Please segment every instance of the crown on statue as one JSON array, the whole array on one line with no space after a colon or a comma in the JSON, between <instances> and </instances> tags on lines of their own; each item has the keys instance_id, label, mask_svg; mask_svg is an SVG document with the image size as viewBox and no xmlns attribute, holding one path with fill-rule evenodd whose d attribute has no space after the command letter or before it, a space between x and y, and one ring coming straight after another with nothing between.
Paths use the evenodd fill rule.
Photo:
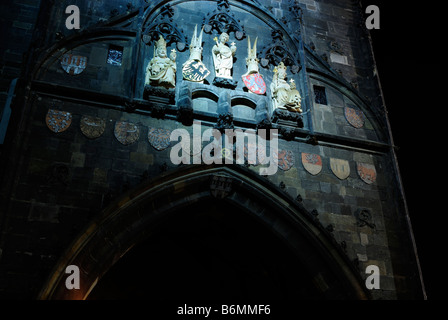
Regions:
<instances>
[{"instance_id":1,"label":"crown on statue","mask_svg":"<svg viewBox=\"0 0 448 320\"><path fill-rule=\"evenodd\" d=\"M286 73L286 67L283 62L282 60L278 66L277 65L277 70L284 70Z\"/></svg>"},{"instance_id":2,"label":"crown on statue","mask_svg":"<svg viewBox=\"0 0 448 320\"><path fill-rule=\"evenodd\" d=\"M156 43L156 47L159 48L166 48L166 42L162 36L160 35L159 34L159 39Z\"/></svg>"}]
</instances>

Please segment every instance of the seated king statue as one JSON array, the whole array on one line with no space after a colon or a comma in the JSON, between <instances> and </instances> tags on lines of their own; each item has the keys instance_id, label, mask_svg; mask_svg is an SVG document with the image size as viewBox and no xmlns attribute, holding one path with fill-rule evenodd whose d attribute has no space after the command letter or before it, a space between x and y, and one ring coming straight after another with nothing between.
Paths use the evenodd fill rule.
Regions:
<instances>
[{"instance_id":1,"label":"seated king statue","mask_svg":"<svg viewBox=\"0 0 448 320\"><path fill-rule=\"evenodd\" d=\"M160 34L159 39L155 44L154 55L147 67L146 74L145 85L161 86L169 88L174 88L176 84L176 52L174 48L171 52L170 57L167 56L166 42Z\"/></svg>"},{"instance_id":2,"label":"seated king statue","mask_svg":"<svg viewBox=\"0 0 448 320\"><path fill-rule=\"evenodd\" d=\"M301 96L295 85L294 80L291 79L290 84L285 80L286 76L286 66L281 62L274 70L274 75L273 80L270 86L271 91L271 95L273 106L273 112L277 109L283 109L295 112L302 113L301 104Z\"/></svg>"}]
</instances>

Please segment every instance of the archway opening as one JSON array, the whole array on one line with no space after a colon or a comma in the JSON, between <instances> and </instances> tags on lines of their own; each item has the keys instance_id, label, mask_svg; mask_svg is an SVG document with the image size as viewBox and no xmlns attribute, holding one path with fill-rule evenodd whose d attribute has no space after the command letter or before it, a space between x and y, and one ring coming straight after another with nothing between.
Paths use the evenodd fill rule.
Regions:
<instances>
[{"instance_id":1,"label":"archway opening","mask_svg":"<svg viewBox=\"0 0 448 320\"><path fill-rule=\"evenodd\" d=\"M130 250L101 278L87 299L145 299L158 300L181 299L220 300L227 299L320 299L321 294L293 251L270 230L251 215L225 201L219 201L213 198L208 198L168 215L158 224L147 238L136 245Z\"/></svg>"},{"instance_id":2,"label":"archway opening","mask_svg":"<svg viewBox=\"0 0 448 320\"><path fill-rule=\"evenodd\" d=\"M112 298L115 289L116 298L149 299L171 299L180 298L215 299L236 297L294 299L367 299L368 295L357 272L323 228L298 202L294 201L278 187L243 166L210 165L182 166L161 175L128 192L107 208L89 224L62 256L39 294L39 299L95 299ZM65 285L66 275L64 271L67 265L77 265L80 270L81 290L68 290Z\"/></svg>"}]
</instances>

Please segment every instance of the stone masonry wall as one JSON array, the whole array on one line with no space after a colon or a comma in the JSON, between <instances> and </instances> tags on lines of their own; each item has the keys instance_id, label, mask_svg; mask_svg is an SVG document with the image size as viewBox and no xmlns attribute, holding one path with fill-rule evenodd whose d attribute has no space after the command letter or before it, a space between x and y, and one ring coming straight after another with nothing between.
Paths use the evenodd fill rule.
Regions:
<instances>
[{"instance_id":1,"label":"stone masonry wall","mask_svg":"<svg viewBox=\"0 0 448 320\"><path fill-rule=\"evenodd\" d=\"M147 139L150 127L171 130L183 128L191 133L192 127L181 123L173 114L158 116L150 112L153 103L143 99L142 77L153 47L142 42L107 40L102 39L74 48L71 53L87 56L87 68L79 75L69 75L63 71L58 60L53 62L39 80L50 84L50 89L32 91L27 102L30 112L20 153L14 155L17 159L13 187L9 195L10 201L3 215L3 239L0 255L0 296L30 299L34 298L60 256L87 223L114 199L143 182L175 167L170 158L171 146L159 151ZM357 267L362 278L366 277L365 268L373 263L381 269L381 290L372 290L373 299L392 299L418 296L415 286L415 268L392 158L387 147L387 133L378 131L382 108L367 36L364 32L358 5L352 1L300 0L295 3L303 9L303 41L334 70L367 102L370 109L362 109L367 118L362 128L354 128L343 115L344 107L361 108L346 89L340 90L315 79L304 81L306 65L296 74L288 73L300 85L304 97L309 96L312 123L316 132L331 135L333 141L309 143L304 134L292 139L282 136L278 148L289 152L290 158L280 164L277 174L265 177L317 215L321 224L328 229ZM94 26L97 21L133 11L141 2L109 1L73 1L80 6L87 28ZM247 128L254 129L254 105L243 105L244 101L269 100L269 93L256 99L242 99L251 96L244 90L240 76L245 67L247 39L237 41L238 50L235 75L240 84L230 95L240 98L234 106L234 115L241 121L247 120ZM194 115L202 119L205 129L215 125L217 102L207 96L193 96ZM174 8L176 20L190 38L196 23L201 23L202 17L192 16L198 7L189 2L183 2ZM254 29L255 18L243 10L231 7L247 30L258 37L260 48L272 41L270 26L263 24L263 30ZM72 115L71 123L65 131L57 133L50 130L46 123L46 116L50 109L68 112ZM133 123L139 130L138 138L128 146L120 143L113 132L118 121ZM89 138L81 131L82 116L98 117L106 122L104 132L95 139ZM291 14L290 6L284 1L256 1L278 19ZM301 158L304 153L318 155L322 158L322 170L317 174L311 174L305 168ZM120 45L123 49L123 64L118 67L107 64L105 59L110 45ZM340 179L331 171L331 158L347 161L350 172L347 178ZM359 163L373 165L377 173L373 183L363 182L357 169ZM312 85L326 86L328 103L323 105L314 102ZM64 21L63 4L55 4L49 24L52 28ZM128 110L122 101L137 92L135 99L149 110ZM178 55L176 99L182 82L181 65L187 58L188 50ZM268 87L273 75L273 65L260 69ZM209 65L212 34L206 34L208 43L204 51L205 60ZM197 86L208 90L218 96L223 90L206 83ZM216 9L216 2L198 1L196 5L209 10ZM348 137L368 142L361 148L347 142ZM136 66L134 48L145 54ZM73 88L74 96L66 96L61 87ZM88 101L82 93L97 95L95 101ZM135 89L128 78L134 75L137 81ZM18 51L6 51L17 61ZM383 149L372 148L370 142L381 144ZM168 109L176 110L176 103L169 103ZM27 6L38 6L37 2L29 1ZM306 120L303 133L310 128ZM257 173L260 166L250 165Z\"/></svg>"}]
</instances>

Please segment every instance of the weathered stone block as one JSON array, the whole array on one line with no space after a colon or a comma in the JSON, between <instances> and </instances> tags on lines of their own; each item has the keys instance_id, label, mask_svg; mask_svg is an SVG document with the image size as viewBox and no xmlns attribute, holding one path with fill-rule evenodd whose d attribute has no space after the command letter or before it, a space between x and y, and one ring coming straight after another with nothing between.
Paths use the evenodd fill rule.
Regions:
<instances>
[{"instance_id":1,"label":"weathered stone block","mask_svg":"<svg viewBox=\"0 0 448 320\"><path fill-rule=\"evenodd\" d=\"M71 166L76 167L84 167L85 159L86 155L84 153L74 152L72 155L71 160L70 162Z\"/></svg>"}]
</instances>

